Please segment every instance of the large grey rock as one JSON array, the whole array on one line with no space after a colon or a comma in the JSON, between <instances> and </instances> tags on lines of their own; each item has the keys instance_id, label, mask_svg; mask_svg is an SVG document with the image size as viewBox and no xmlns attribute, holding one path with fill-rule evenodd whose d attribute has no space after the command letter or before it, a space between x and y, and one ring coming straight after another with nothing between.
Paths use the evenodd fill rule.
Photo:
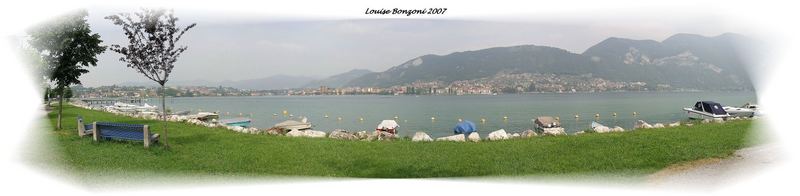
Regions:
<instances>
[{"instance_id":1,"label":"large grey rock","mask_svg":"<svg viewBox=\"0 0 800 196\"><path fill-rule=\"evenodd\" d=\"M469 134L468 139L473 142L479 142L481 139L479 133L475 132L473 132Z\"/></svg>"},{"instance_id":2,"label":"large grey rock","mask_svg":"<svg viewBox=\"0 0 800 196\"><path fill-rule=\"evenodd\" d=\"M615 132L624 132L625 130L624 128L617 126L616 126L610 131Z\"/></svg>"},{"instance_id":3,"label":"large grey rock","mask_svg":"<svg viewBox=\"0 0 800 196\"><path fill-rule=\"evenodd\" d=\"M488 139L493 141L500 140L504 140L509 139L510 136L507 133L504 129L500 129L492 132L487 136Z\"/></svg>"},{"instance_id":4,"label":"large grey rock","mask_svg":"<svg viewBox=\"0 0 800 196\"><path fill-rule=\"evenodd\" d=\"M665 126L661 123L655 123L653 126L653 128L664 128Z\"/></svg>"},{"instance_id":5,"label":"large grey rock","mask_svg":"<svg viewBox=\"0 0 800 196\"><path fill-rule=\"evenodd\" d=\"M412 141L415 142L426 142L433 141L433 140L427 133L423 132L416 132L412 138Z\"/></svg>"},{"instance_id":6,"label":"large grey rock","mask_svg":"<svg viewBox=\"0 0 800 196\"><path fill-rule=\"evenodd\" d=\"M344 130L340 129L336 129L329 134L328 137L333 139L348 140L357 140L358 138L357 136Z\"/></svg>"},{"instance_id":7,"label":"large grey rock","mask_svg":"<svg viewBox=\"0 0 800 196\"><path fill-rule=\"evenodd\" d=\"M553 136L562 135L566 135L566 133L563 127L555 127L553 128L542 128L542 134L545 135Z\"/></svg>"},{"instance_id":8,"label":"large grey rock","mask_svg":"<svg viewBox=\"0 0 800 196\"><path fill-rule=\"evenodd\" d=\"M465 141L465 137L464 134L459 134L455 135L443 137L436 138L436 141L452 141L463 142Z\"/></svg>"}]
</instances>

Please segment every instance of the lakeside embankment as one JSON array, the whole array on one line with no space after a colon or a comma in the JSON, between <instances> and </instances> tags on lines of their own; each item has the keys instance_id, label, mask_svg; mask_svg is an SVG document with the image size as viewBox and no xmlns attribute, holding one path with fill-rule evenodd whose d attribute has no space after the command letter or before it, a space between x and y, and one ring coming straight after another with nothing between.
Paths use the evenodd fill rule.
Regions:
<instances>
[{"instance_id":1,"label":"lakeside embankment","mask_svg":"<svg viewBox=\"0 0 800 196\"><path fill-rule=\"evenodd\" d=\"M69 106L64 109L64 130L45 130L48 137L52 137L56 143L52 155L57 163L85 175L124 171L132 172L143 171L164 174L251 176L319 176L405 178L434 177L497 176L589 175L597 174L642 176L653 173L673 164L708 158L723 158L748 145L748 139L753 132L750 120L731 121L720 124L714 123L610 133L522 138L499 141L467 142L412 142L406 138L388 142L358 142L338 140L327 138L296 138L280 136L243 134L220 128L212 128L177 122L168 122L171 147L168 151L159 145L144 150L141 143L108 141L94 142L88 138L79 138L76 133L76 116L81 115L87 122L104 121L150 125L155 133L162 133L160 121L134 118ZM50 123L55 125L56 115L52 112L47 115Z\"/></svg>"}]
</instances>

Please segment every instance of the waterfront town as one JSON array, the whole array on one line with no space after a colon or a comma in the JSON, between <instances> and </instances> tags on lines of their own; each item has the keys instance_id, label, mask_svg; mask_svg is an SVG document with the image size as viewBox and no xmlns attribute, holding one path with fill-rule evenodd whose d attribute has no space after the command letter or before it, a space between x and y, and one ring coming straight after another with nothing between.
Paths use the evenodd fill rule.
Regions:
<instances>
[{"instance_id":1,"label":"waterfront town","mask_svg":"<svg viewBox=\"0 0 800 196\"><path fill-rule=\"evenodd\" d=\"M448 84L441 81L417 81L404 85L397 85L389 87L342 87L338 88L323 86L316 88L275 89L269 90L242 89L231 87L215 86L179 86L167 87L166 95L173 97L226 96L300 96L323 95L482 95L505 94L538 93L566 93L589 92L636 91L655 91L676 90L667 85L649 85L644 82L616 82L594 77L589 74L583 75L567 75L524 73L502 73L491 77L469 80L454 81ZM72 88L77 97L84 98L111 97L157 97L160 92L159 87L149 86L114 86L87 87L77 86Z\"/></svg>"}]
</instances>

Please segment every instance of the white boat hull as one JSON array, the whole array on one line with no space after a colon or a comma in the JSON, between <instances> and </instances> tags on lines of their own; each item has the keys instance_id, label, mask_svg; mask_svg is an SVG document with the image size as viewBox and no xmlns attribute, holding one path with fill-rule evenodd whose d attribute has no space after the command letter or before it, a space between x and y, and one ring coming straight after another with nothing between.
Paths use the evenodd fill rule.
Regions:
<instances>
[{"instance_id":1,"label":"white boat hull","mask_svg":"<svg viewBox=\"0 0 800 196\"><path fill-rule=\"evenodd\" d=\"M691 108L683 108L683 110L687 112L687 116L692 119L708 119L712 120L716 118L726 119L731 116L730 115L726 114L725 115L713 114L707 112L694 110Z\"/></svg>"}]
</instances>

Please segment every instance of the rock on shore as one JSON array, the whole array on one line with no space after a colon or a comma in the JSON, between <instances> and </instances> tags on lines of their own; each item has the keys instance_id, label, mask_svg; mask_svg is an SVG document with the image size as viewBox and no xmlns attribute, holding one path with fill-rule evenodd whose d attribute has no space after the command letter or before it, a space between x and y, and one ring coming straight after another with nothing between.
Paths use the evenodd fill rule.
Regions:
<instances>
[{"instance_id":1,"label":"rock on shore","mask_svg":"<svg viewBox=\"0 0 800 196\"><path fill-rule=\"evenodd\" d=\"M427 134L428 133L423 132L416 132L412 138L412 141L415 142L429 142L434 140Z\"/></svg>"},{"instance_id":2,"label":"rock on shore","mask_svg":"<svg viewBox=\"0 0 800 196\"><path fill-rule=\"evenodd\" d=\"M333 139L348 140L356 140L359 138L354 134L353 134L341 129L336 129L329 134L328 137Z\"/></svg>"},{"instance_id":3,"label":"rock on shore","mask_svg":"<svg viewBox=\"0 0 800 196\"><path fill-rule=\"evenodd\" d=\"M464 134L458 134L456 135L448 136L444 137L440 137L435 140L437 141L452 141L463 142L465 141L465 137Z\"/></svg>"},{"instance_id":4,"label":"rock on shore","mask_svg":"<svg viewBox=\"0 0 800 196\"><path fill-rule=\"evenodd\" d=\"M531 130L527 130L525 131L520 135L523 137L527 138L534 137L538 135L535 131Z\"/></svg>"},{"instance_id":5,"label":"rock on shore","mask_svg":"<svg viewBox=\"0 0 800 196\"><path fill-rule=\"evenodd\" d=\"M488 139L493 141L500 140L504 140L509 139L510 136L508 135L504 129L500 129L492 132L487 136Z\"/></svg>"},{"instance_id":6,"label":"rock on shore","mask_svg":"<svg viewBox=\"0 0 800 196\"><path fill-rule=\"evenodd\" d=\"M473 142L479 142L481 139L479 133L475 132L473 132L469 134L468 139Z\"/></svg>"},{"instance_id":7,"label":"rock on shore","mask_svg":"<svg viewBox=\"0 0 800 196\"><path fill-rule=\"evenodd\" d=\"M644 129L648 129L653 128L653 126L642 120L638 120L635 126L635 129L643 128Z\"/></svg>"},{"instance_id":8,"label":"rock on shore","mask_svg":"<svg viewBox=\"0 0 800 196\"><path fill-rule=\"evenodd\" d=\"M556 127L552 128L542 128L542 135L556 136L559 135L566 135L566 133L563 127Z\"/></svg>"}]
</instances>

